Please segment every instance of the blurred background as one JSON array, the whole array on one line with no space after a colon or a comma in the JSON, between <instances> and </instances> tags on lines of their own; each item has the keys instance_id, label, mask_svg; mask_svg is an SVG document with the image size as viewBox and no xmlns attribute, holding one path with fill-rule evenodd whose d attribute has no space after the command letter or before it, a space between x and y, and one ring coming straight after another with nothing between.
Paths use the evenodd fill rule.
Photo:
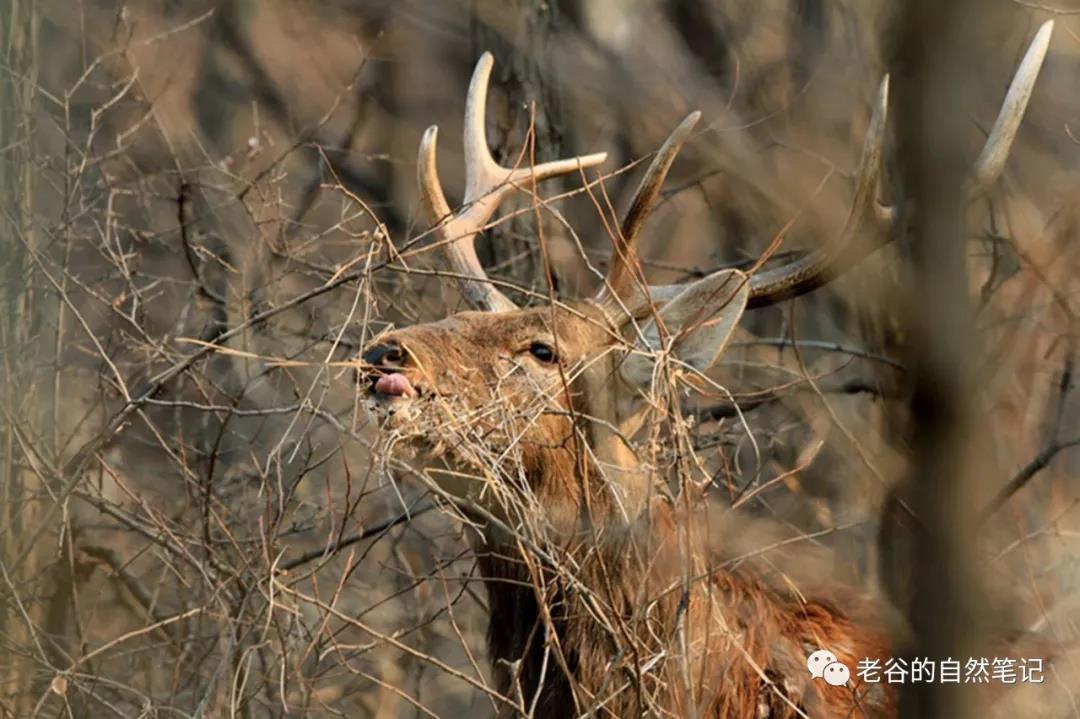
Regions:
<instances>
[{"instance_id":1,"label":"blurred background","mask_svg":"<svg viewBox=\"0 0 1080 719\"><path fill-rule=\"evenodd\" d=\"M704 121L679 158L647 228L643 253L651 282L672 283L752 261L782 233L778 259L837 241L847 218L856 163L877 88L895 53L894 4L877 0L220 0L8 0L0 21L0 302L0 716L493 716L484 646L486 603L462 526L417 484L390 471L356 391L349 360L377 332L465 309L452 284L438 277L418 216L414 158L422 130L440 125L440 174L453 204L464 188L460 139L465 88L482 51L496 55L487 123L495 155L510 165L532 146L537 161L606 150L602 187L589 196L574 177L543 186L557 211L512 213L477 243L488 273L517 284L523 304L548 294L540 237L550 258L554 294L571 299L592 292L612 250L605 222L625 205L647 157L686 113L700 108ZM1077 559L1080 427L1072 366L1079 270L1080 4L985 0L970 20L974 71L962 75L964 152L975 158L1017 64L1041 21L1057 18L1056 33L1003 178L968 208L964 244L974 341L964 369L970 378L974 485L966 511L979 522L978 569L1004 622L1062 641L1077 628L1067 599L1080 588ZM919 301L903 236L830 286L779 307L750 312L715 375L743 405L743 421L720 396L688 399L696 453L713 475L715 499L831 555L827 575L906 606L912 525L903 510L912 436L909 317L942 310ZM896 143L889 142L884 200L898 199Z\"/></svg>"}]
</instances>

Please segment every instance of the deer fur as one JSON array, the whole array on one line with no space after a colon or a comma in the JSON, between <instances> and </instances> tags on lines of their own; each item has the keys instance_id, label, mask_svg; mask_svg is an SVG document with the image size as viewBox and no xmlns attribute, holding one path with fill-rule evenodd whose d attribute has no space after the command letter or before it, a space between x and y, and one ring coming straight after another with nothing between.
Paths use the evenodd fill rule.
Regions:
<instances>
[{"instance_id":1,"label":"deer fur","mask_svg":"<svg viewBox=\"0 0 1080 719\"><path fill-rule=\"evenodd\" d=\"M654 713L723 717L870 716L890 716L892 696L881 687L832 687L808 676L806 657L818 648L828 648L852 668L864 657L885 658L885 635L855 624L849 608L865 622L869 606L858 595L806 598L756 566L727 567L721 549L705 537L709 509L699 501L689 508L657 485L620 437L630 436L643 419L643 397L623 379L619 367L635 356L619 349L626 328L613 327L597 304L578 303L495 314L466 312L439 322L401 329L379 339L401 344L407 354L401 368L416 390L416 397L391 400L384 412L386 429L411 443L439 487L457 500L467 515L494 523L474 540L490 603L488 647L498 692L536 710L536 717L562 717L593 709L600 716L623 717ZM545 365L526 352L537 340L558 348L559 364ZM745 278L732 272L725 283L733 286ZM532 546L523 546L516 535L525 534Z\"/></svg>"}]
</instances>

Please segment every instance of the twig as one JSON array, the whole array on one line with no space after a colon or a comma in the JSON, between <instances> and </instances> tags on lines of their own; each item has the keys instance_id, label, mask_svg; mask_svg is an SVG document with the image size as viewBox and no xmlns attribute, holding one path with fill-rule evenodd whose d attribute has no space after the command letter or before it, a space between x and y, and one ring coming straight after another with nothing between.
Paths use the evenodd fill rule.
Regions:
<instances>
[{"instance_id":1,"label":"twig","mask_svg":"<svg viewBox=\"0 0 1080 719\"><path fill-rule=\"evenodd\" d=\"M288 572L302 565L314 560L329 557L342 549L364 540L377 536L381 538L389 529L413 519L435 509L436 505L429 503L418 508L405 511L390 519L359 532L340 539L331 548L322 548L307 552L294 559L279 565L279 571Z\"/></svg>"},{"instance_id":2,"label":"twig","mask_svg":"<svg viewBox=\"0 0 1080 719\"><path fill-rule=\"evenodd\" d=\"M1016 493L1021 489L1042 470L1047 467L1059 452L1080 445L1080 436L1065 440L1059 439L1066 401L1072 383L1073 363L1072 356L1067 356L1064 362L1059 385L1058 399L1048 438L1043 447L1032 460L1014 475L998 492L980 513L980 521L985 522L995 513Z\"/></svg>"}]
</instances>

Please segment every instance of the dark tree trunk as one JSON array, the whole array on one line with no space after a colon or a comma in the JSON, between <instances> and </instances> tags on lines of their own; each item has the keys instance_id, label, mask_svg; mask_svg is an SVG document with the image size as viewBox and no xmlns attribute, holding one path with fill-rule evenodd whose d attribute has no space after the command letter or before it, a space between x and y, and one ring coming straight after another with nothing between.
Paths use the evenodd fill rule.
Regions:
<instances>
[{"instance_id":1,"label":"dark tree trunk","mask_svg":"<svg viewBox=\"0 0 1080 719\"><path fill-rule=\"evenodd\" d=\"M967 156L971 78L978 70L974 38L987 10L974 1L939 3L932 0L910 0L897 18L894 72L899 169L902 197L910 200L911 269L902 303L907 315L908 363L912 369L910 410L913 463L905 490L918 521L910 570L912 593L908 614L914 634L911 655L934 659L978 657L989 627L986 594L980 588L976 569L973 489L976 427L973 401L979 359L965 269L964 179L972 158ZM918 683L903 686L901 716L927 718L972 716L975 708L971 686Z\"/></svg>"},{"instance_id":2,"label":"dark tree trunk","mask_svg":"<svg viewBox=\"0 0 1080 719\"><path fill-rule=\"evenodd\" d=\"M473 0L471 29L474 61L485 51L491 51L496 59L488 102L488 136L495 159L505 165L540 163L574 153L564 149L562 111L554 52L559 28L563 21L559 3L552 0ZM546 277L544 255L539 240L549 245L564 236L561 226L542 213L542 234L537 232L535 213L525 213L488 231L477 243L478 255L486 266L536 292L547 294L547 283L537 279ZM566 182L563 178L545 182L543 195L555 194ZM552 267L551 279L557 292L559 283ZM521 304L529 299L519 295L513 298ZM530 122L533 136L529 142Z\"/></svg>"}]
</instances>

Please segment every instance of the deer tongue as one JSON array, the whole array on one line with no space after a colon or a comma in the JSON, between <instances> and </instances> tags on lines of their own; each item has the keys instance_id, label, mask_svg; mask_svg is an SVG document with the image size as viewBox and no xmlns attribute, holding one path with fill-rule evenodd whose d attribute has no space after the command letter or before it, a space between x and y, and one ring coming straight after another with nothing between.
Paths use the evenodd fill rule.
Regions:
<instances>
[{"instance_id":1,"label":"deer tongue","mask_svg":"<svg viewBox=\"0 0 1080 719\"><path fill-rule=\"evenodd\" d=\"M374 388L377 393L394 396L405 396L412 397L416 395L416 391L408 380L404 375L397 373L393 373L380 376L376 382Z\"/></svg>"}]
</instances>

